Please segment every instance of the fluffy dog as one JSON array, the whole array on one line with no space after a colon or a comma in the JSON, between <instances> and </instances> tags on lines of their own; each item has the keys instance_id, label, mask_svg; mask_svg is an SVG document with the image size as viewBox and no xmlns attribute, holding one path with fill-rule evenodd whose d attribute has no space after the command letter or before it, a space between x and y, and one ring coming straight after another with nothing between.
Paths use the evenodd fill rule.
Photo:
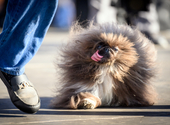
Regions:
<instances>
[{"instance_id":1,"label":"fluffy dog","mask_svg":"<svg viewBox=\"0 0 170 125\"><path fill-rule=\"evenodd\" d=\"M155 101L156 97L156 93L151 84L152 77L154 79L155 73L156 49L150 40L145 37L141 32L136 29L126 25L111 24L107 23L102 25L98 24L91 23L88 28L83 28L77 23L72 27L68 45L63 48L61 56L61 64L58 65L60 69L59 73L61 73L61 78L59 82L60 87L57 91L58 93L52 102L52 105L57 108L69 108L76 109L80 108L89 109L93 109L99 106L144 106L153 105Z\"/></svg>"}]
</instances>

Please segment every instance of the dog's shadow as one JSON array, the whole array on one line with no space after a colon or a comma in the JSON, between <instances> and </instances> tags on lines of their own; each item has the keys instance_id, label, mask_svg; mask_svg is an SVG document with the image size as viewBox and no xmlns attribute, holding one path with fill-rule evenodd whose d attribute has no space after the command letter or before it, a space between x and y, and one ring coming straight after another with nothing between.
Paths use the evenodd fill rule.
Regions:
<instances>
[{"instance_id":1,"label":"dog's shadow","mask_svg":"<svg viewBox=\"0 0 170 125\"><path fill-rule=\"evenodd\" d=\"M35 114L40 115L79 115L93 115L104 116L108 115L117 116L141 116L166 117L170 117L170 105L157 105L146 107L100 107L96 109L92 110L87 110L81 109L77 110L67 109L53 109L49 107L50 101L53 99L50 97L41 97L41 106L40 110ZM23 114L23 112L19 111L12 103L10 100L11 99L0 99L0 114L1 112L0 117L18 117L20 116L12 115L13 114ZM25 117L26 116L22 116L20 117Z\"/></svg>"}]
</instances>

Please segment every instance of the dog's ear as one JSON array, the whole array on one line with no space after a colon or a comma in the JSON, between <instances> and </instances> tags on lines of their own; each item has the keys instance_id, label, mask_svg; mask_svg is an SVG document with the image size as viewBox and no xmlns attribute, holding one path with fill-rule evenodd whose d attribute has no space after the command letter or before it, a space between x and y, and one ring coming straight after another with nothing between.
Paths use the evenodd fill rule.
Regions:
<instances>
[{"instance_id":1,"label":"dog's ear","mask_svg":"<svg viewBox=\"0 0 170 125\"><path fill-rule=\"evenodd\" d=\"M107 38L108 35L109 41L108 39L110 46L117 46L119 49L116 57L115 58L115 62L113 64L114 69L112 73L114 77L120 81L124 82L123 81L123 77L124 77L129 73L127 72L131 69L130 68L137 64L139 58L136 48L134 47L134 43L133 43L125 37L122 35L114 35L114 36L110 34L109 33L106 37L106 35L103 35L103 37Z\"/></svg>"}]
</instances>

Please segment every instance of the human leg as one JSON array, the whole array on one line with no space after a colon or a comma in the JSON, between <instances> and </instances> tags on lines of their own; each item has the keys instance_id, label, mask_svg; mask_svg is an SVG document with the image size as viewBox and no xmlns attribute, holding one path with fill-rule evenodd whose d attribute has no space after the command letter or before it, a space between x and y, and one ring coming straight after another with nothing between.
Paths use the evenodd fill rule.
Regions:
<instances>
[{"instance_id":1,"label":"human leg","mask_svg":"<svg viewBox=\"0 0 170 125\"><path fill-rule=\"evenodd\" d=\"M0 35L0 77L7 87L10 97L15 106L21 110L28 113L33 113L37 112L40 106L40 100L36 91L33 86L33 84L29 81L24 73L24 69L25 65L29 62L38 50L47 31L50 25L56 10L58 0L33 0L29 1L21 0L9 0L8 3L6 16L4 24L2 33Z\"/></svg>"},{"instance_id":2,"label":"human leg","mask_svg":"<svg viewBox=\"0 0 170 125\"><path fill-rule=\"evenodd\" d=\"M12 75L20 75L24 73L24 66L28 63L38 50L47 31L50 25L56 10L57 4L57 0L33 0L29 1L21 0L9 0L9 3L8 3L6 16L3 28L3 32L0 35L0 70Z\"/></svg>"}]
</instances>

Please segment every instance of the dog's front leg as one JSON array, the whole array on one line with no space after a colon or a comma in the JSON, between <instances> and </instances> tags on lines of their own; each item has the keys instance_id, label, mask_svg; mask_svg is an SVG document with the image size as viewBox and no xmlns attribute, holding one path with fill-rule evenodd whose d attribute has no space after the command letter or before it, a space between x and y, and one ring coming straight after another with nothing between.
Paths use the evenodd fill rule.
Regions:
<instances>
[{"instance_id":1,"label":"dog's front leg","mask_svg":"<svg viewBox=\"0 0 170 125\"><path fill-rule=\"evenodd\" d=\"M97 97L88 92L84 92L84 94L82 91L80 94L79 92L80 99L81 99L78 105L78 108L89 109L93 109L101 105L101 100Z\"/></svg>"},{"instance_id":2,"label":"dog's front leg","mask_svg":"<svg viewBox=\"0 0 170 125\"><path fill-rule=\"evenodd\" d=\"M97 97L88 92L82 92L76 95L77 96L72 96L70 102L70 107L76 109L80 108L87 109L93 109L101 105L101 100Z\"/></svg>"}]
</instances>

